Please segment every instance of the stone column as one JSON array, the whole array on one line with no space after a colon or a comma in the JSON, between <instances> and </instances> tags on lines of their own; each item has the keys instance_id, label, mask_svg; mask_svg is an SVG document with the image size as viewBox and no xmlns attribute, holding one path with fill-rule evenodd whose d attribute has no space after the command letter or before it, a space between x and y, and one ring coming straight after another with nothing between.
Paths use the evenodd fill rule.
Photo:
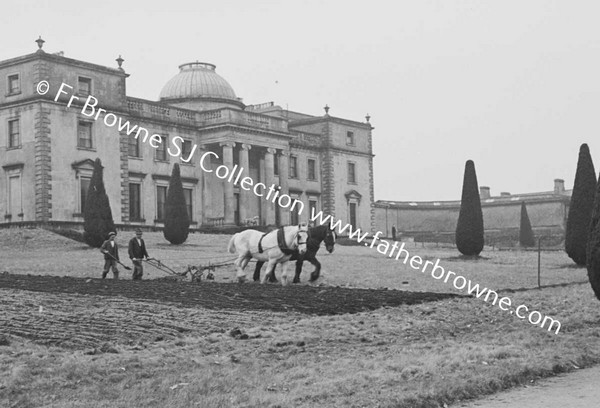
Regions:
<instances>
[{"instance_id":1,"label":"stone column","mask_svg":"<svg viewBox=\"0 0 600 408\"><path fill-rule=\"evenodd\" d=\"M234 192L234 188L233 183L224 180L224 225L234 225L234 215L235 207ZM222 157L224 165L231 171L233 168L233 148L236 144L233 142L226 142L221 144L223 151Z\"/></svg>"},{"instance_id":2,"label":"stone column","mask_svg":"<svg viewBox=\"0 0 600 408\"><path fill-rule=\"evenodd\" d=\"M265 155L265 183L268 191L274 183L274 154L276 153L276 149L272 148L267 148ZM274 195L272 192L266 204L266 225L275 225L275 205L279 205L272 202ZM265 200L267 195L269 193L265 194Z\"/></svg>"},{"instance_id":3,"label":"stone column","mask_svg":"<svg viewBox=\"0 0 600 408\"><path fill-rule=\"evenodd\" d=\"M290 151L282 151L279 157L279 177L281 189L281 194L289 195L289 159ZM282 225L290 225L289 207L281 207L279 209L281 217L280 217Z\"/></svg>"},{"instance_id":4,"label":"stone column","mask_svg":"<svg viewBox=\"0 0 600 408\"><path fill-rule=\"evenodd\" d=\"M212 217L212 198L210 184L209 185L210 174L201 168L201 172L202 204L202 222L203 224L207 223L208 218ZM207 169L212 170L212 155L207 155L203 161L203 166ZM201 157L211 149L206 145L199 145L199 157Z\"/></svg>"},{"instance_id":5,"label":"stone column","mask_svg":"<svg viewBox=\"0 0 600 408\"><path fill-rule=\"evenodd\" d=\"M260 225L266 225L266 208L268 203L263 197L259 197L259 207L260 221ZM266 184L265 171L265 160L263 155L259 160L259 182ZM266 192L262 193L266 195Z\"/></svg>"},{"instance_id":6,"label":"stone column","mask_svg":"<svg viewBox=\"0 0 600 408\"><path fill-rule=\"evenodd\" d=\"M240 222L243 226L244 221L248 218L249 212L248 213L249 208L250 198L251 191L248 191L240 187L239 194L240 203L239 212L239 216ZM244 179L244 177L250 177L249 168L249 150L251 149L251 145L245 144L241 144L241 148L239 152L239 166L243 169L242 174L240 181Z\"/></svg>"}]
</instances>

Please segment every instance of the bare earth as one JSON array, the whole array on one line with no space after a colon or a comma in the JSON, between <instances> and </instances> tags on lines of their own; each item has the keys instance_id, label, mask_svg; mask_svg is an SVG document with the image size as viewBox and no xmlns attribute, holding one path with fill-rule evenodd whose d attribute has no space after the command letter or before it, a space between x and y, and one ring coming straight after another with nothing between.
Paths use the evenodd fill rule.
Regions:
<instances>
[{"instance_id":1,"label":"bare earth","mask_svg":"<svg viewBox=\"0 0 600 408\"><path fill-rule=\"evenodd\" d=\"M466 404L460 404L455 407L468 408L506 408L510 407L527 408L598 408L600 399L600 389L598 382L600 375L600 367L594 367L574 372L567 375L562 375L544 380L535 386L519 388L504 392Z\"/></svg>"}]
</instances>

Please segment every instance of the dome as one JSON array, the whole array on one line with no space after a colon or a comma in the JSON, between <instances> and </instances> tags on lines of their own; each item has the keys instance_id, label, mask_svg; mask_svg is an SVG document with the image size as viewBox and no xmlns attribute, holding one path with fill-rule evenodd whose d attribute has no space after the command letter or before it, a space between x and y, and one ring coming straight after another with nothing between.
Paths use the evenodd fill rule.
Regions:
<instances>
[{"instance_id":1,"label":"dome","mask_svg":"<svg viewBox=\"0 0 600 408\"><path fill-rule=\"evenodd\" d=\"M170 80L166 84L160 93L160 100L164 101L190 99L212 99L227 100L239 102L233 89L226 80L215 72L216 65L198 62L184 64L179 66L180 72Z\"/></svg>"}]
</instances>

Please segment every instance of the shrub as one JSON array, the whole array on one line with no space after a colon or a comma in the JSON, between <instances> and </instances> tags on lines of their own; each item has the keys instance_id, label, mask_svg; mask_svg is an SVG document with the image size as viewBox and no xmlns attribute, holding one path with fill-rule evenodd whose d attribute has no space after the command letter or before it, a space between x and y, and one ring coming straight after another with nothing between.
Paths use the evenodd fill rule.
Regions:
<instances>
[{"instance_id":1,"label":"shrub","mask_svg":"<svg viewBox=\"0 0 600 408\"><path fill-rule=\"evenodd\" d=\"M103 167L99 158L97 158L94 164L94 168L85 203L85 207L83 212L84 220L84 240L90 246L99 248L106 239L109 232L115 231L115 227L110 206L109 199L106 193L103 181Z\"/></svg>"},{"instance_id":2,"label":"shrub","mask_svg":"<svg viewBox=\"0 0 600 408\"><path fill-rule=\"evenodd\" d=\"M588 273L588 277L596 297L600 300L600 221L600 176L597 184L594 203L594 207L592 212L586 255L586 264Z\"/></svg>"},{"instance_id":3,"label":"shrub","mask_svg":"<svg viewBox=\"0 0 600 408\"><path fill-rule=\"evenodd\" d=\"M521 218L520 223L519 242L522 247L531 247L535 246L535 240L531 224L529 219L525 202L522 202L521 207Z\"/></svg>"},{"instance_id":4,"label":"shrub","mask_svg":"<svg viewBox=\"0 0 600 408\"><path fill-rule=\"evenodd\" d=\"M178 245L184 243L187 239L189 232L190 221L188 213L181 181L179 164L175 164L172 173L169 184L165 206L165 223L163 231L164 237L172 244Z\"/></svg>"},{"instance_id":5,"label":"shrub","mask_svg":"<svg viewBox=\"0 0 600 408\"><path fill-rule=\"evenodd\" d=\"M463 254L469 256L476 256L482 251L484 244L484 232L483 217L475 168L473 160L467 160L465 168L460 210L456 230L456 245L458 250Z\"/></svg>"},{"instance_id":6,"label":"shrub","mask_svg":"<svg viewBox=\"0 0 600 408\"><path fill-rule=\"evenodd\" d=\"M596 187L596 177L594 167L587 144L582 144L580 148L574 184L569 209L566 228L565 249L566 253L573 261L579 265L586 265L586 250L589 233L590 222L594 205L594 194Z\"/></svg>"}]
</instances>

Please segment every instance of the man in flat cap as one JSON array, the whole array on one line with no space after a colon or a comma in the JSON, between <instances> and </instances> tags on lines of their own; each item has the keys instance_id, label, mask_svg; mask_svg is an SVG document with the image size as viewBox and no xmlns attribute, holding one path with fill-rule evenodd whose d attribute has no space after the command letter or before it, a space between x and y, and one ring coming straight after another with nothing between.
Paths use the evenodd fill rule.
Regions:
<instances>
[{"instance_id":1,"label":"man in flat cap","mask_svg":"<svg viewBox=\"0 0 600 408\"><path fill-rule=\"evenodd\" d=\"M104 255L105 263L102 275L103 280L107 276L109 269L112 269L114 279L119 279L119 272L117 268L117 264L119 260L118 247L115 241L116 232L110 232L108 235L108 239L103 243L101 247L101 251Z\"/></svg>"},{"instance_id":2,"label":"man in flat cap","mask_svg":"<svg viewBox=\"0 0 600 408\"><path fill-rule=\"evenodd\" d=\"M146 248L144 240L142 238L142 230L138 228L135 232L136 236L132 238L129 242L128 253L129 251L129 256L132 261L134 266L132 278L134 280L141 280L143 273L143 269L142 260L145 256L146 260L149 257Z\"/></svg>"}]
</instances>

